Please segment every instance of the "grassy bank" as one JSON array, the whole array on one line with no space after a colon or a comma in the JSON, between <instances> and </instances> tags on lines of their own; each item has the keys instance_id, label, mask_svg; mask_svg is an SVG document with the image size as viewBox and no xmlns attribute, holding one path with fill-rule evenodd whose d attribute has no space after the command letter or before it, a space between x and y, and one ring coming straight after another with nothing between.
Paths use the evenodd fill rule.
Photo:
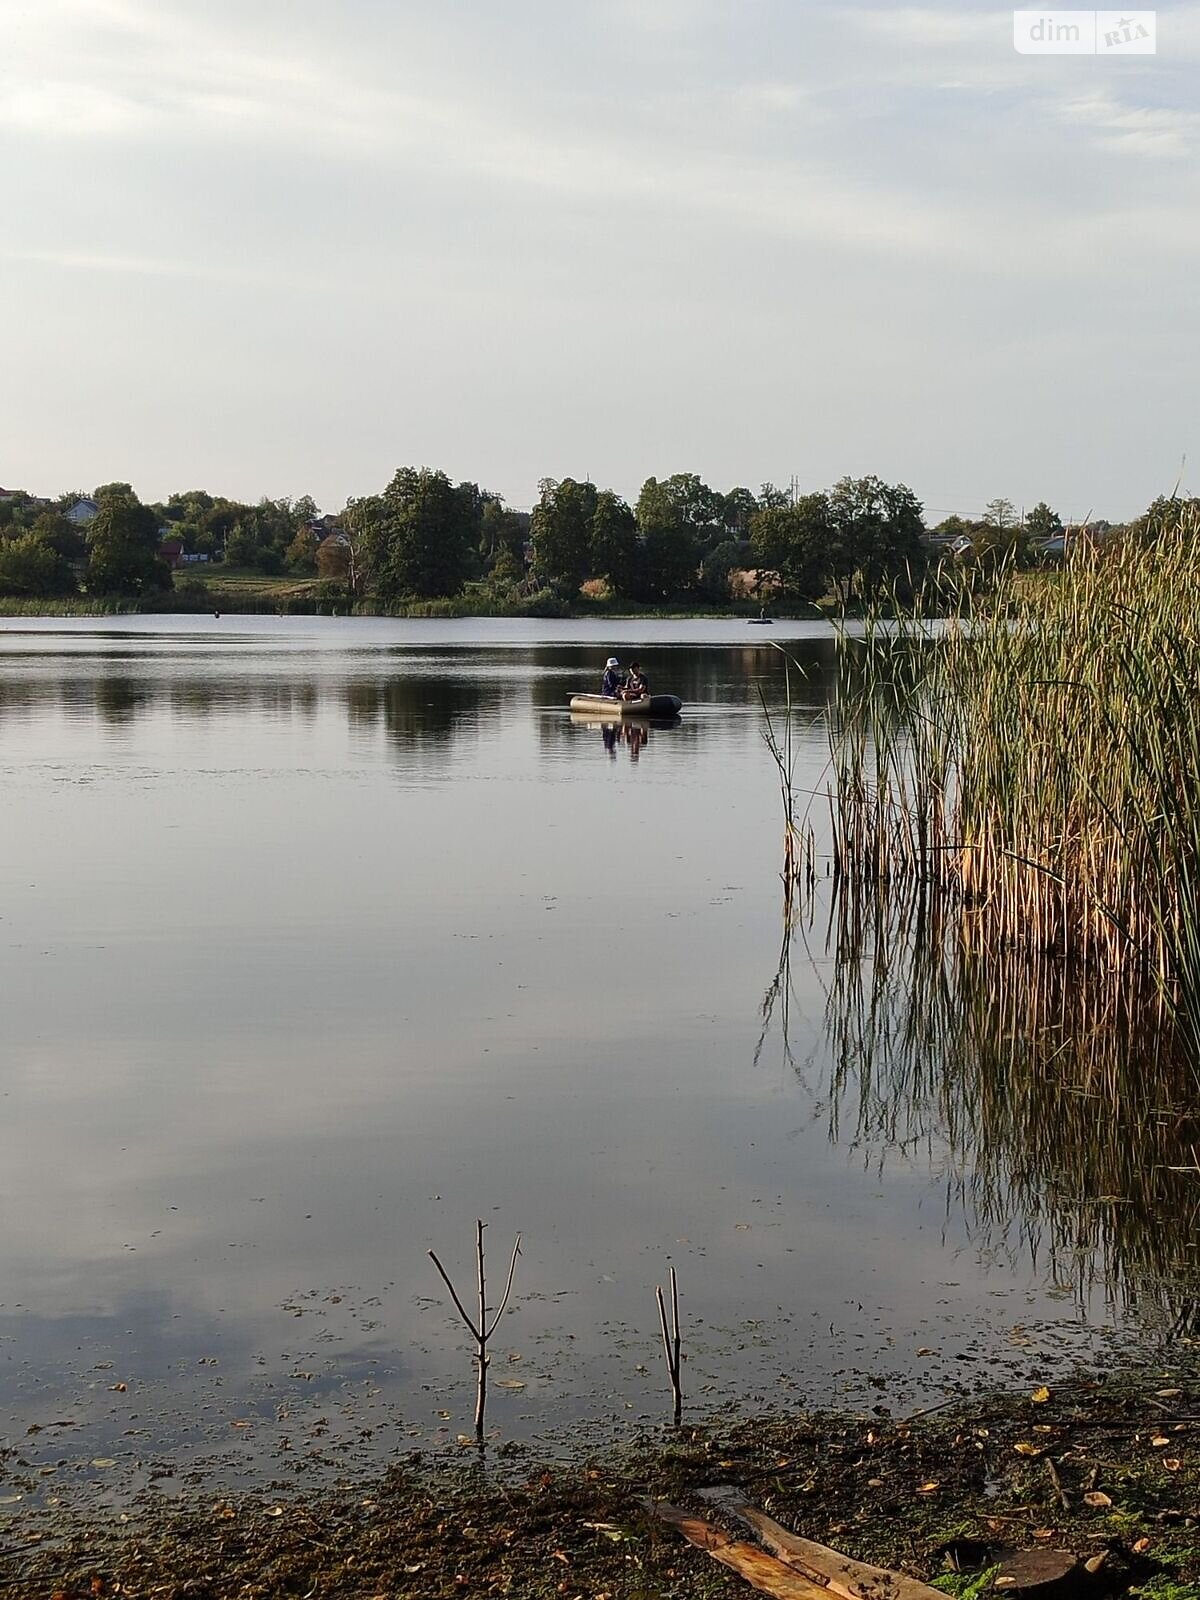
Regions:
<instances>
[{"instance_id":1,"label":"grassy bank","mask_svg":"<svg viewBox=\"0 0 1200 1600\"><path fill-rule=\"evenodd\" d=\"M758 615L759 607L750 603L705 606L700 604L643 604L619 599L563 601L547 592L517 600L498 598L482 585L469 585L462 595L386 605L367 599L351 603L344 593L318 579L265 575L249 570L215 565L177 573L175 591L142 599L93 600L83 597L45 601L12 598L0 600L0 616L57 616L159 613L201 614L212 611L236 614L379 616L402 618L437 618L626 619L752 618ZM792 615L824 617L827 611L814 605L793 610Z\"/></svg>"},{"instance_id":2,"label":"grassy bank","mask_svg":"<svg viewBox=\"0 0 1200 1600\"><path fill-rule=\"evenodd\" d=\"M987 1395L904 1422L887 1416L788 1415L709 1432L694 1428L634 1451L562 1466L506 1446L481 1465L473 1449L434 1463L410 1456L379 1479L306 1495L265 1481L257 1494L145 1496L122 1513L112 1506L87 1513L48 1507L11 1524L2 1571L13 1591L34 1600L118 1594L173 1600L242 1600L271 1596L345 1597L588 1596L598 1600L709 1600L750 1594L744 1584L645 1513L642 1496L667 1499L713 1515L696 1493L710 1485L733 1484L784 1526L857 1557L922 1578L959 1597L988 1591L986 1575L1014 1549L1065 1549L1101 1569L1091 1592L1189 1600L1200 1594L1200 1394L1194 1350L1113 1377L1083 1375L1056 1388ZM9 1486L23 1483L18 1455L3 1465Z\"/></svg>"}]
</instances>

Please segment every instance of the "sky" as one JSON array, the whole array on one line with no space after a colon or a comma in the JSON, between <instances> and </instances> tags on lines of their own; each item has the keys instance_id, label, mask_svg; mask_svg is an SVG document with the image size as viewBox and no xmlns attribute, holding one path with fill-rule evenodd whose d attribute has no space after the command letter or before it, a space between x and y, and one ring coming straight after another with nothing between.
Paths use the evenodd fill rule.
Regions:
<instances>
[{"instance_id":1,"label":"sky","mask_svg":"<svg viewBox=\"0 0 1200 1600\"><path fill-rule=\"evenodd\" d=\"M243 499L311 493L326 510L383 487L400 464L434 465L529 507L542 477L585 476L634 498L645 476L695 470L717 489L769 480L810 490L865 472L911 485L934 521L1003 495L1024 507L1046 498L1064 517L1132 515L1187 476L1197 448L1197 287L1200 266L1200 3L1159 8L1157 56L1023 56L1014 51L1012 12L966 3L939 8L799 0L0 0L0 484L48 494L127 479L148 499L195 487Z\"/></svg>"}]
</instances>

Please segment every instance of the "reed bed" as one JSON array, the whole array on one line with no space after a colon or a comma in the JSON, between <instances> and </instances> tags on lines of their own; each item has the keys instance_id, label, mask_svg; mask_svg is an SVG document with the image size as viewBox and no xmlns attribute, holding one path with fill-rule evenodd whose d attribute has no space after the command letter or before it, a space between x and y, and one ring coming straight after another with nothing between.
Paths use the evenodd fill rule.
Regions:
<instances>
[{"instance_id":1,"label":"reed bed","mask_svg":"<svg viewBox=\"0 0 1200 1600\"><path fill-rule=\"evenodd\" d=\"M961 938L977 950L1023 949L1098 971L1149 980L1190 1023L1193 1046L1200 1036L1200 513L1185 504L1146 530L1097 547L1078 546L1056 581L1041 587L1033 604L1021 603L1013 574L1003 574L983 599L966 589L939 620L911 612L869 621L865 638L842 636L836 709L830 721L832 874L842 887L896 884L920 898L951 898Z\"/></svg>"}]
</instances>

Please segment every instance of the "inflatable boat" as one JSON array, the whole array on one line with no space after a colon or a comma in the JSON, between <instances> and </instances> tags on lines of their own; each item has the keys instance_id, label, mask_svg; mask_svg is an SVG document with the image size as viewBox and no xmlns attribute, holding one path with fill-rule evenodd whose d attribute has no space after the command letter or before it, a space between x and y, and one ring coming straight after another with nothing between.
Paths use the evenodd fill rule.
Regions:
<instances>
[{"instance_id":1,"label":"inflatable boat","mask_svg":"<svg viewBox=\"0 0 1200 1600\"><path fill-rule=\"evenodd\" d=\"M633 701L596 694L577 694L570 699L570 711L577 713L585 713L611 718L640 717L668 718L676 716L682 708L682 701L674 695L649 695Z\"/></svg>"}]
</instances>

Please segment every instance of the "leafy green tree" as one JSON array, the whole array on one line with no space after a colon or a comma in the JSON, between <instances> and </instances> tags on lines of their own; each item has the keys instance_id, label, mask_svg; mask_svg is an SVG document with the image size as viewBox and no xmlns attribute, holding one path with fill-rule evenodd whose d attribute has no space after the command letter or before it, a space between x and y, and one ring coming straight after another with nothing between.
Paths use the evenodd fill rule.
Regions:
<instances>
[{"instance_id":1,"label":"leafy green tree","mask_svg":"<svg viewBox=\"0 0 1200 1600\"><path fill-rule=\"evenodd\" d=\"M644 499L651 521L665 527L669 522L679 529L689 530L693 537L697 560L728 536L724 520L724 497L710 488L696 473L679 473L662 480L650 479L644 487L639 502L639 525L644 525L641 513Z\"/></svg>"},{"instance_id":2,"label":"leafy green tree","mask_svg":"<svg viewBox=\"0 0 1200 1600\"><path fill-rule=\"evenodd\" d=\"M528 529L528 517L506 508L499 496L484 494L481 518L480 537L480 555L485 568L490 568L504 550L518 559L523 566L524 546Z\"/></svg>"},{"instance_id":3,"label":"leafy green tree","mask_svg":"<svg viewBox=\"0 0 1200 1600\"><path fill-rule=\"evenodd\" d=\"M531 525L535 568L539 575L555 589L574 595L588 575L598 494L594 483L566 478L560 481L546 479L541 482L539 501L532 514Z\"/></svg>"},{"instance_id":4,"label":"leafy green tree","mask_svg":"<svg viewBox=\"0 0 1200 1600\"><path fill-rule=\"evenodd\" d=\"M259 565L263 551L257 528L252 519L237 521L227 535L225 542L225 561L229 566L255 568Z\"/></svg>"},{"instance_id":5,"label":"leafy green tree","mask_svg":"<svg viewBox=\"0 0 1200 1600\"><path fill-rule=\"evenodd\" d=\"M1031 543L1028 525L1022 525L1014 504L1003 497L991 500L985 508L984 516L973 538L973 552L976 563L986 569L993 569L1005 563L1026 564L1030 558Z\"/></svg>"},{"instance_id":6,"label":"leafy green tree","mask_svg":"<svg viewBox=\"0 0 1200 1600\"><path fill-rule=\"evenodd\" d=\"M980 524L956 514L951 514L944 518L931 532L950 539L964 537L971 538L977 530Z\"/></svg>"},{"instance_id":7,"label":"leafy green tree","mask_svg":"<svg viewBox=\"0 0 1200 1600\"><path fill-rule=\"evenodd\" d=\"M0 499L0 537L8 534L15 536L16 532L29 530L43 510L26 491L13 491Z\"/></svg>"},{"instance_id":8,"label":"leafy green tree","mask_svg":"<svg viewBox=\"0 0 1200 1600\"><path fill-rule=\"evenodd\" d=\"M1062 523L1058 513L1052 510L1045 501L1041 501L1027 515L1025 521L1026 530L1031 538L1039 540L1049 539L1062 531Z\"/></svg>"},{"instance_id":9,"label":"leafy green tree","mask_svg":"<svg viewBox=\"0 0 1200 1600\"><path fill-rule=\"evenodd\" d=\"M117 490L104 493L99 514L85 532L89 552L86 579L89 593L100 595L134 596L170 588L172 584L171 570L159 554L158 519L152 510L140 502L135 495Z\"/></svg>"},{"instance_id":10,"label":"leafy green tree","mask_svg":"<svg viewBox=\"0 0 1200 1600\"><path fill-rule=\"evenodd\" d=\"M984 510L983 523L1002 530L1014 526L1018 520L1016 509L1012 501L1002 497L998 497L988 502Z\"/></svg>"},{"instance_id":11,"label":"leafy green tree","mask_svg":"<svg viewBox=\"0 0 1200 1600\"><path fill-rule=\"evenodd\" d=\"M721 497L721 521L726 532L733 540L744 540L748 538L751 521L760 509L758 499L749 488L737 486Z\"/></svg>"},{"instance_id":12,"label":"leafy green tree","mask_svg":"<svg viewBox=\"0 0 1200 1600\"><path fill-rule=\"evenodd\" d=\"M794 504L770 507L759 512L751 524L751 548L758 567L777 574L785 591L799 598L816 601L826 593L837 572L839 546L834 527L829 498L823 492L800 496Z\"/></svg>"},{"instance_id":13,"label":"leafy green tree","mask_svg":"<svg viewBox=\"0 0 1200 1600\"><path fill-rule=\"evenodd\" d=\"M613 590L622 595L631 595L636 587L640 550L637 524L633 511L623 499L610 490L597 495L589 543L589 567L591 575L606 577Z\"/></svg>"},{"instance_id":14,"label":"leafy green tree","mask_svg":"<svg viewBox=\"0 0 1200 1600\"><path fill-rule=\"evenodd\" d=\"M762 484L758 500L758 507L762 510L781 509L791 504L792 498L789 492L779 488L769 481Z\"/></svg>"},{"instance_id":15,"label":"leafy green tree","mask_svg":"<svg viewBox=\"0 0 1200 1600\"><path fill-rule=\"evenodd\" d=\"M41 512L33 522L31 530L62 557L69 561L82 559L86 551L86 542L81 532L60 511L46 510Z\"/></svg>"},{"instance_id":16,"label":"leafy green tree","mask_svg":"<svg viewBox=\"0 0 1200 1600\"><path fill-rule=\"evenodd\" d=\"M729 580L731 571L740 564L744 544L736 540L728 539L716 546L703 558L697 580L698 591L704 599L714 604L720 604L730 599Z\"/></svg>"},{"instance_id":17,"label":"leafy green tree","mask_svg":"<svg viewBox=\"0 0 1200 1600\"><path fill-rule=\"evenodd\" d=\"M697 514L704 514L709 507L694 486L704 487L694 475L677 475L667 480L647 479L639 496L637 507L637 520L643 543L642 560L642 582L646 598L661 599L683 594L695 581L700 557Z\"/></svg>"},{"instance_id":18,"label":"leafy green tree","mask_svg":"<svg viewBox=\"0 0 1200 1600\"><path fill-rule=\"evenodd\" d=\"M34 529L0 542L0 594L7 596L41 598L64 596L76 592L77 585L74 573L68 561L47 538Z\"/></svg>"},{"instance_id":19,"label":"leafy green tree","mask_svg":"<svg viewBox=\"0 0 1200 1600\"><path fill-rule=\"evenodd\" d=\"M459 592L469 574L478 540L477 492L473 485L454 487L444 473L426 468L403 468L397 471L381 498L374 579L378 594L388 602L410 597L429 598L449 596Z\"/></svg>"},{"instance_id":20,"label":"leafy green tree","mask_svg":"<svg viewBox=\"0 0 1200 1600\"><path fill-rule=\"evenodd\" d=\"M888 485L875 475L856 479L842 478L829 493L828 500L832 539L832 575L844 599L853 594L869 602L891 586L914 580L924 568L925 560L922 538L924 531L921 503L905 484Z\"/></svg>"},{"instance_id":21,"label":"leafy green tree","mask_svg":"<svg viewBox=\"0 0 1200 1600\"><path fill-rule=\"evenodd\" d=\"M153 509L160 514L164 522L198 524L202 516L215 505L214 497L206 491L195 490L172 494L167 502L156 505Z\"/></svg>"},{"instance_id":22,"label":"leafy green tree","mask_svg":"<svg viewBox=\"0 0 1200 1600\"><path fill-rule=\"evenodd\" d=\"M361 598L373 584L375 572L381 568L383 561L384 502L382 495L349 498L337 521L346 551L346 580L353 598Z\"/></svg>"},{"instance_id":23,"label":"leafy green tree","mask_svg":"<svg viewBox=\"0 0 1200 1600\"><path fill-rule=\"evenodd\" d=\"M316 557L318 538L311 526L305 524L297 532L285 553L285 563L290 570L298 574L310 576L316 573Z\"/></svg>"},{"instance_id":24,"label":"leafy green tree","mask_svg":"<svg viewBox=\"0 0 1200 1600\"><path fill-rule=\"evenodd\" d=\"M507 545L502 545L491 566L485 582L485 589L495 599L502 602L512 602L519 598L526 579L524 560Z\"/></svg>"}]
</instances>

